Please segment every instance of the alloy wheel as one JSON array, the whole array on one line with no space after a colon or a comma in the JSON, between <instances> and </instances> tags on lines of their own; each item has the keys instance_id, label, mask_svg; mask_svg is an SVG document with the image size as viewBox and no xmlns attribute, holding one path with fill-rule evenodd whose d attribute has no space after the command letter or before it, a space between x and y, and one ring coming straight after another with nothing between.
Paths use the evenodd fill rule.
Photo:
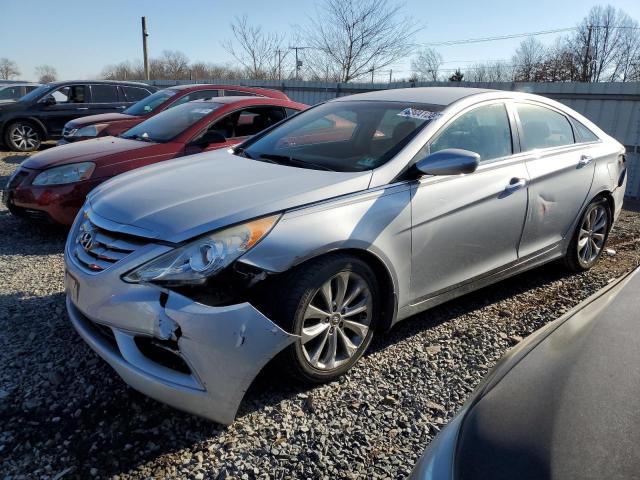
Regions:
<instances>
[{"instance_id":1,"label":"alloy wheel","mask_svg":"<svg viewBox=\"0 0 640 480\"><path fill-rule=\"evenodd\" d=\"M365 280L359 275L353 272L340 272L324 283L313 295L304 313L301 334L302 350L307 361L314 368L325 371L337 369L353 357L365 340L371 326L372 310L372 294Z\"/></svg>"},{"instance_id":2,"label":"alloy wheel","mask_svg":"<svg viewBox=\"0 0 640 480\"><path fill-rule=\"evenodd\" d=\"M581 261L587 265L594 261L598 256L604 245L607 227L607 211L603 205L595 205L585 216L581 225L577 243L578 255Z\"/></svg>"},{"instance_id":3,"label":"alloy wheel","mask_svg":"<svg viewBox=\"0 0 640 480\"><path fill-rule=\"evenodd\" d=\"M34 128L29 125L23 124L19 124L12 128L10 134L10 138L13 144L19 149L25 151L31 150L37 148L39 142L38 133Z\"/></svg>"}]
</instances>

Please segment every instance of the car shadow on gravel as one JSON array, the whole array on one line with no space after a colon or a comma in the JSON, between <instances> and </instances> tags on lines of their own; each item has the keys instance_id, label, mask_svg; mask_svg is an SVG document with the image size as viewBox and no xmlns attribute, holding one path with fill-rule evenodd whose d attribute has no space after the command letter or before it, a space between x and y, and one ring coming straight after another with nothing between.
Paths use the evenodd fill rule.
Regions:
<instances>
[{"instance_id":1,"label":"car shadow on gravel","mask_svg":"<svg viewBox=\"0 0 640 480\"><path fill-rule=\"evenodd\" d=\"M17 351L4 357L3 379L12 378L13 387L1 386L10 393L0 404L0 431L11 432L11 440L5 447L6 461L14 461L34 453L52 459L53 472L74 466L69 474L78 478L88 478L92 466L98 466L102 474L111 476L135 469L166 454L175 454L183 449L204 450L208 443L232 429L239 428L235 434L243 435L245 427L226 427L168 407L135 391L124 383L111 368L88 347L73 330L66 316L63 293L29 298L19 294L0 296L0 324ZM552 264L518 276L439 306L405 321L375 341L367 355L371 355L409 337L420 334L439 324L564 277L567 272ZM238 413L239 419L258 411L263 416L278 418L281 413L277 407L281 402L307 392L302 410L313 411L311 400L313 387L294 383L284 378L271 363L258 376L247 393Z\"/></svg>"},{"instance_id":2,"label":"car shadow on gravel","mask_svg":"<svg viewBox=\"0 0 640 480\"><path fill-rule=\"evenodd\" d=\"M63 252L65 239L68 233L68 228L54 225L36 223L23 218L17 217L6 209L0 210L0 255L34 255L32 256L54 254Z\"/></svg>"}]
</instances>

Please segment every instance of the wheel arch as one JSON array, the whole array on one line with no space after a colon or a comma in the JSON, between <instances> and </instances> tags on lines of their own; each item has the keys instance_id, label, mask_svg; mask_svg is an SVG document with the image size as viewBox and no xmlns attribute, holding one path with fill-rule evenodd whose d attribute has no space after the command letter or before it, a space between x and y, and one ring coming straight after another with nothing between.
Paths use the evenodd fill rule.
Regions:
<instances>
[{"instance_id":1,"label":"wheel arch","mask_svg":"<svg viewBox=\"0 0 640 480\"><path fill-rule=\"evenodd\" d=\"M380 324L378 328L382 331L388 330L393 324L397 314L398 306L398 284L397 279L387 262L378 254L368 249L349 246L340 248L328 248L324 250L315 252L310 255L298 258L284 268L275 270L275 271L253 262L245 262L255 268L263 269L272 274L279 275L290 271L295 268L305 267L304 265L330 255L341 254L351 255L358 258L363 261L374 270L376 277L380 283L383 309L380 319Z\"/></svg>"},{"instance_id":2,"label":"wheel arch","mask_svg":"<svg viewBox=\"0 0 640 480\"><path fill-rule=\"evenodd\" d=\"M33 125L39 129L41 134L43 138L40 140L44 141L48 139L48 131L46 127L43 122L38 119L34 117L24 116L20 116L18 117L12 118L4 122L2 134L2 138L4 139L10 125L11 125L17 122L27 122Z\"/></svg>"}]
</instances>

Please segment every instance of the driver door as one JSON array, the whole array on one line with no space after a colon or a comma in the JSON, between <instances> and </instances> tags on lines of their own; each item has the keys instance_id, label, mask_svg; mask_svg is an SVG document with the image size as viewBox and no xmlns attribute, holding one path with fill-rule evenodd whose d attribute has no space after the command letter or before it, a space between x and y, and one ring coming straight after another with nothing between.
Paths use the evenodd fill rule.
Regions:
<instances>
[{"instance_id":1,"label":"driver door","mask_svg":"<svg viewBox=\"0 0 640 480\"><path fill-rule=\"evenodd\" d=\"M40 116L47 127L50 136L61 136L64 125L69 121L90 114L90 108L89 89L87 85L67 85L56 90L43 98L40 102ZM55 104L48 104L44 102L47 97L53 97Z\"/></svg>"},{"instance_id":2,"label":"driver door","mask_svg":"<svg viewBox=\"0 0 640 480\"><path fill-rule=\"evenodd\" d=\"M413 303L417 304L505 266L518 260L517 250L526 214L528 173L523 160L514 157L513 119L503 102L494 102L470 108L448 123L423 151L421 156L448 148L459 148L476 152L481 156L479 167L474 173L456 176L423 176L412 186L412 263L411 288Z\"/></svg>"}]
</instances>

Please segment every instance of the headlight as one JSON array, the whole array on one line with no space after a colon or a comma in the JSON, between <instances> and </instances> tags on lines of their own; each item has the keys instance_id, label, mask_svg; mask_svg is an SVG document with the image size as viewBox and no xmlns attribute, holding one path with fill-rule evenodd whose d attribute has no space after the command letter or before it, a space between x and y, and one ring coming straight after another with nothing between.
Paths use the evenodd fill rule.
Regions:
<instances>
[{"instance_id":1,"label":"headlight","mask_svg":"<svg viewBox=\"0 0 640 480\"><path fill-rule=\"evenodd\" d=\"M280 214L258 219L209 234L165 254L143 265L125 276L123 280L134 283L149 282L168 285L202 284L209 277L226 267L258 243L273 227L280 218Z\"/></svg>"},{"instance_id":2,"label":"headlight","mask_svg":"<svg viewBox=\"0 0 640 480\"><path fill-rule=\"evenodd\" d=\"M66 137L96 137L100 131L102 131L108 124L94 124L96 125L91 125L80 128L68 130Z\"/></svg>"},{"instance_id":3,"label":"headlight","mask_svg":"<svg viewBox=\"0 0 640 480\"><path fill-rule=\"evenodd\" d=\"M52 168L44 171L35 177L32 183L34 185L56 185L72 183L86 180L90 178L95 168L95 164L91 162L70 164Z\"/></svg>"}]
</instances>

